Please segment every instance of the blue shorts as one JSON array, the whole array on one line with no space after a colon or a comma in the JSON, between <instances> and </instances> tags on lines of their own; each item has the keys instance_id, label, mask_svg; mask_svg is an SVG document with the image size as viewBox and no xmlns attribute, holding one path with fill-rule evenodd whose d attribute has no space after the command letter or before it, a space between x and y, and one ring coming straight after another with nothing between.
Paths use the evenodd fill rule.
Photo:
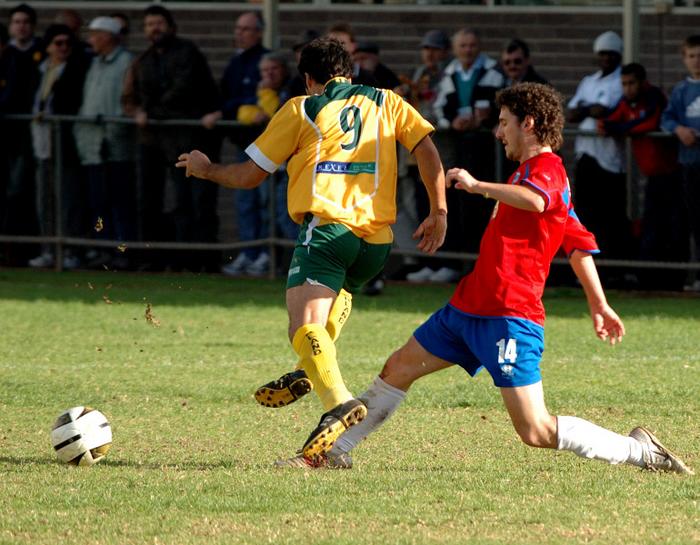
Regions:
<instances>
[{"instance_id":1,"label":"blue shorts","mask_svg":"<svg viewBox=\"0 0 700 545\"><path fill-rule=\"evenodd\" d=\"M536 383L541 380L539 365L544 348L544 327L520 318L481 317L463 313L448 304L431 315L428 320L416 329L414 336L420 345L431 354L463 368L473 377L483 366L487 369L497 387L509 387L524 386Z\"/></svg>"}]
</instances>

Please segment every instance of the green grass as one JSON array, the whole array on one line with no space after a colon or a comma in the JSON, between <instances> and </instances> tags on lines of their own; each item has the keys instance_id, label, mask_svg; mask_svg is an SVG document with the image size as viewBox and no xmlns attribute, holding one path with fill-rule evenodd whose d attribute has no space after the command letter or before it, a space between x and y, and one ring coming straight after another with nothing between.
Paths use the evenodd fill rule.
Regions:
<instances>
[{"instance_id":1,"label":"green grass","mask_svg":"<svg viewBox=\"0 0 700 545\"><path fill-rule=\"evenodd\" d=\"M0 271L0 544L96 544L375 543L700 543L700 488L698 477L657 474L580 459L571 454L527 448L518 441L488 375L483 373L471 381L461 369L450 369L419 381L393 419L355 451L352 471L282 472L269 467L275 459L293 454L317 420L321 408L313 395L281 411L261 408L251 399L254 388L291 368L294 358L287 341L283 283L200 276L157 276ZM700 298L643 298L613 293L611 301L627 323L628 337L614 349L595 340L583 300L576 290L558 290L547 294L548 324L543 372L549 408L553 413L578 415L625 434L640 422L654 430L692 466L700 470ZM350 389L359 394L378 372L386 357L406 340L416 326L450 296L451 288L392 286L379 298L356 297L353 315L337 345L342 369ZM82 403L102 410L113 424L114 447L103 463L89 469L56 464L49 442L49 426L62 410ZM143 315L148 302L161 327L148 324Z\"/></svg>"}]
</instances>

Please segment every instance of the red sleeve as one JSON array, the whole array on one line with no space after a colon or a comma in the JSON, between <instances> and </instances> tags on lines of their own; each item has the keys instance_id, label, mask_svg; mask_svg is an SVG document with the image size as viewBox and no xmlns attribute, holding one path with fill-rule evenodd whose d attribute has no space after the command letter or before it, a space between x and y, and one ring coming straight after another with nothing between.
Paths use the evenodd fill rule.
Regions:
<instances>
[{"instance_id":1,"label":"red sleeve","mask_svg":"<svg viewBox=\"0 0 700 545\"><path fill-rule=\"evenodd\" d=\"M545 202L545 211L549 209L553 202L557 202L557 198L561 194L563 183L560 174L556 168L552 168L552 166L545 158L532 164L526 165L523 176L514 182L518 184L527 186L534 190L542 196Z\"/></svg>"},{"instance_id":2,"label":"red sleeve","mask_svg":"<svg viewBox=\"0 0 700 545\"><path fill-rule=\"evenodd\" d=\"M600 252L597 245L594 235L585 228L579 220L573 208L570 208L568 213L564 236L561 246L567 256L569 256L576 250L582 251L592 254L596 254Z\"/></svg>"},{"instance_id":3,"label":"red sleeve","mask_svg":"<svg viewBox=\"0 0 700 545\"><path fill-rule=\"evenodd\" d=\"M610 121L617 122L624 121L623 114L625 110L625 101L620 101L616 107L603 121Z\"/></svg>"},{"instance_id":4,"label":"red sleeve","mask_svg":"<svg viewBox=\"0 0 700 545\"><path fill-rule=\"evenodd\" d=\"M657 109L644 118L644 119L637 124L630 128L629 133L632 134L644 133L659 130L662 109L658 108Z\"/></svg>"}]
</instances>

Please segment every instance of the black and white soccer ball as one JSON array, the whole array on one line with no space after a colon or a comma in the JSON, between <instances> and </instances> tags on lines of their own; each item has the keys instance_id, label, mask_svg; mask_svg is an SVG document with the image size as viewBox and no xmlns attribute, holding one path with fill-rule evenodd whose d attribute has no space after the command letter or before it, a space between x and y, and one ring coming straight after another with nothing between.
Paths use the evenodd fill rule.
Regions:
<instances>
[{"instance_id":1,"label":"black and white soccer ball","mask_svg":"<svg viewBox=\"0 0 700 545\"><path fill-rule=\"evenodd\" d=\"M51 442L59 461L73 465L90 466L100 461L108 452L112 443L112 434L111 427L105 415L99 411L89 407L78 406L67 410L58 417L51 430Z\"/></svg>"}]
</instances>

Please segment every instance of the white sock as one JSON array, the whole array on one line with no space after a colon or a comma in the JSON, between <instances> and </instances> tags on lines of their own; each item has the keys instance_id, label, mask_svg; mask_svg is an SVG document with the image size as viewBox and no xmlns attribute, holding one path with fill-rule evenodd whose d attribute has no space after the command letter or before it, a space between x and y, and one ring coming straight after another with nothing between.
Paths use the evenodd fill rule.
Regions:
<instances>
[{"instance_id":1,"label":"white sock","mask_svg":"<svg viewBox=\"0 0 700 545\"><path fill-rule=\"evenodd\" d=\"M332 453L348 453L392 415L406 396L405 392L388 384L377 376L368 390L358 397L367 405L368 413L363 421L351 427L338 438L331 450Z\"/></svg>"},{"instance_id":2,"label":"white sock","mask_svg":"<svg viewBox=\"0 0 700 545\"><path fill-rule=\"evenodd\" d=\"M566 416L558 416L558 439L557 450L570 450L581 457L602 460L612 464L627 463L638 466L643 467L643 445L634 438L615 433L578 417Z\"/></svg>"}]
</instances>

